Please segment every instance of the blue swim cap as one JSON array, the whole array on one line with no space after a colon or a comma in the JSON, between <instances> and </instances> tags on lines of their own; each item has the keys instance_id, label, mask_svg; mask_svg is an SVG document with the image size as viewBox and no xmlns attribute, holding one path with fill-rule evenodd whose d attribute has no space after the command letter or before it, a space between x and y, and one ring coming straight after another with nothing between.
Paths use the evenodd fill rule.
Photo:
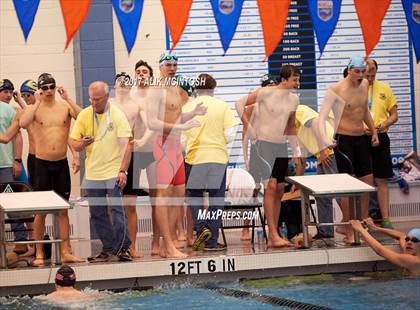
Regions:
<instances>
[{"instance_id":1,"label":"blue swim cap","mask_svg":"<svg viewBox=\"0 0 420 310\"><path fill-rule=\"evenodd\" d=\"M161 54L159 61L160 64L166 61L178 61L178 56L176 54L169 52L171 51L166 51Z\"/></svg>"},{"instance_id":2,"label":"blue swim cap","mask_svg":"<svg viewBox=\"0 0 420 310\"><path fill-rule=\"evenodd\" d=\"M28 93L33 94L38 90L38 86L36 82L32 80L27 80L23 82L20 88L20 92L23 93Z\"/></svg>"},{"instance_id":3,"label":"blue swim cap","mask_svg":"<svg viewBox=\"0 0 420 310\"><path fill-rule=\"evenodd\" d=\"M413 236L420 240L420 228L413 228L415 229L411 229L407 234L409 236Z\"/></svg>"},{"instance_id":4,"label":"blue swim cap","mask_svg":"<svg viewBox=\"0 0 420 310\"><path fill-rule=\"evenodd\" d=\"M366 63L364 57L360 56L353 56L351 57L350 58L349 63L347 67L349 68L347 69L358 68L366 68Z\"/></svg>"}]
</instances>

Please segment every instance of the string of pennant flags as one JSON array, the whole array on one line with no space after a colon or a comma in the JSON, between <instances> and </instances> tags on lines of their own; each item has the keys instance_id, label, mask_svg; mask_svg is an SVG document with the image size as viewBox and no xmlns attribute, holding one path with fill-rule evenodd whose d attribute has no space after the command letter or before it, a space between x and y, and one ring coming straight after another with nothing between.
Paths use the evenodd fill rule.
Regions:
<instances>
[{"instance_id":1,"label":"string of pennant flags","mask_svg":"<svg viewBox=\"0 0 420 310\"><path fill-rule=\"evenodd\" d=\"M291 0L257 0L264 40L266 59L272 54L281 40L287 23L288 11ZM354 0L355 8L361 28L367 57L379 42L381 35L382 22L391 4L391 0ZM333 33L339 19L342 0L307 0L307 4L321 54L321 56L329 39ZM256 1L254 0L209 0L216 23L224 55L228 50L238 24L244 1ZM135 43L143 8L144 0L110 0L118 20L128 52L130 53ZM187 24L193 0L161 0L161 4L172 41L171 50L177 45ZM68 46L88 15L92 0L59 0L67 36L65 50ZM404 9L411 40L418 63L420 60L420 0L401 0ZM39 5L41 0L13 0L18 19L26 42L32 28Z\"/></svg>"}]
</instances>

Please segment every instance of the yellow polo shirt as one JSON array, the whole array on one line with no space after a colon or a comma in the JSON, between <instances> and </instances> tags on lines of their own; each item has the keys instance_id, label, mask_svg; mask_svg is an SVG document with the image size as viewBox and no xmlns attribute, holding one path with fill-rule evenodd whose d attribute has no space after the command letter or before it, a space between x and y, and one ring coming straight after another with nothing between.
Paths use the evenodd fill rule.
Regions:
<instances>
[{"instance_id":1,"label":"yellow polo shirt","mask_svg":"<svg viewBox=\"0 0 420 310\"><path fill-rule=\"evenodd\" d=\"M304 105L298 105L295 115L295 125L297 129L297 136L300 142L307 150L313 154L319 159L319 154L320 148L318 144L316 136L313 131L313 129L304 125L311 120L319 117L318 113L309 107ZM334 134L334 130L332 126L327 122L326 127L326 133L328 138L332 139ZM329 156L335 153L330 147L327 152L328 156Z\"/></svg>"},{"instance_id":2,"label":"yellow polo shirt","mask_svg":"<svg viewBox=\"0 0 420 310\"><path fill-rule=\"evenodd\" d=\"M86 147L85 174L86 180L106 180L116 177L121 167L121 162L119 138L130 138L132 134L130 126L126 117L120 109L111 104L108 117L106 112L97 115L99 126L98 128L91 105L80 112L71 131L70 138L78 141L82 136L91 136L95 138L95 142Z\"/></svg>"},{"instance_id":3,"label":"yellow polo shirt","mask_svg":"<svg viewBox=\"0 0 420 310\"><path fill-rule=\"evenodd\" d=\"M227 103L210 96L201 96L185 104L182 112L189 112L193 110L197 104L202 102L204 106L208 108L206 114L201 116L196 116L195 118L202 126L183 132L187 142L186 147L187 154L184 160L189 164L214 163L226 164L228 161L227 145L224 134L225 130L239 124Z\"/></svg>"},{"instance_id":4,"label":"yellow polo shirt","mask_svg":"<svg viewBox=\"0 0 420 310\"><path fill-rule=\"evenodd\" d=\"M369 87L368 99L372 100L371 113L374 123L375 127L382 123L388 119L392 108L397 106L397 102L396 98L393 93L391 87L387 84L381 81L375 80L373 84L373 87Z\"/></svg>"}]
</instances>

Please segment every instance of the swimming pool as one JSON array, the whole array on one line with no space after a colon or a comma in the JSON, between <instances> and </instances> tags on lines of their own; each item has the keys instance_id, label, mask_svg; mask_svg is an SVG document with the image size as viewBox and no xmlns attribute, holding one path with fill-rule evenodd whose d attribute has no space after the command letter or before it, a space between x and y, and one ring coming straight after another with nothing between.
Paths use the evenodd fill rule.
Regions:
<instances>
[{"instance_id":1,"label":"swimming pool","mask_svg":"<svg viewBox=\"0 0 420 310\"><path fill-rule=\"evenodd\" d=\"M217 287L222 287L275 297L284 298L305 303L336 309L400 309L409 310L419 309L420 283L420 278L401 278L393 276L380 276L372 275L360 277L353 274L327 276L319 277L294 277L218 284ZM95 302L79 304L68 304L65 308L76 309L194 309L279 309L278 306L261 302L252 298L238 298L223 295L216 291L203 288L192 287L187 284L174 286L167 286L148 291L129 291L121 293L104 292L101 300ZM44 303L36 298L22 297L20 298L0 298L0 309L59 309L61 308ZM279 307L283 309L289 308Z\"/></svg>"}]
</instances>

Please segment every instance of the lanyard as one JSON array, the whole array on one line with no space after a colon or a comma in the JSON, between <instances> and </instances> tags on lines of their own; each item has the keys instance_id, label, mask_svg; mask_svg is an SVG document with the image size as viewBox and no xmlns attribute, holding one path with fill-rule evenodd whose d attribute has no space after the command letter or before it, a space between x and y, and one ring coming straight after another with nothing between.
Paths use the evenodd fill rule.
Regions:
<instances>
[{"instance_id":1,"label":"lanyard","mask_svg":"<svg viewBox=\"0 0 420 310\"><path fill-rule=\"evenodd\" d=\"M371 88L371 92L370 97L368 101L368 107L371 112L372 109L373 98L374 86L374 82L376 81L373 81Z\"/></svg>"},{"instance_id":2,"label":"lanyard","mask_svg":"<svg viewBox=\"0 0 420 310\"><path fill-rule=\"evenodd\" d=\"M106 106L104 113L105 111L106 117L106 125L105 132L99 140L96 141L98 141L102 140L104 136L110 128L111 127L110 122L110 106L108 102ZM98 130L98 134L99 132L99 120L96 112L94 111L93 110L94 119L95 119Z\"/></svg>"}]
</instances>

